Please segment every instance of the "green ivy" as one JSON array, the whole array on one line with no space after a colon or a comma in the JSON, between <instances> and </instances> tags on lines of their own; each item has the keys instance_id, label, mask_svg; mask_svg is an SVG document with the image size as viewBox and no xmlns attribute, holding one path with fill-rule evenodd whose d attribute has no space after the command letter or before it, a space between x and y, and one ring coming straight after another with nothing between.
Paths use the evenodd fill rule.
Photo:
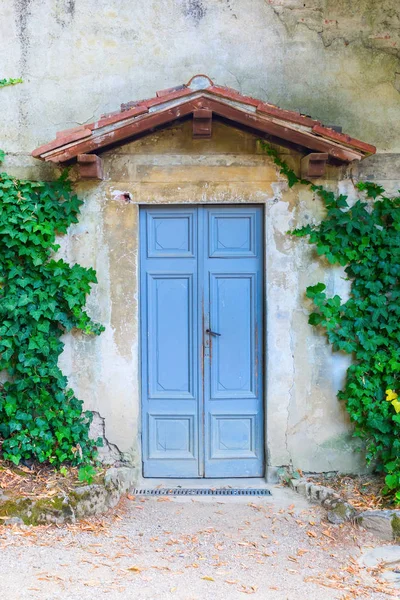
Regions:
<instances>
[{"instance_id":1,"label":"green ivy","mask_svg":"<svg viewBox=\"0 0 400 600\"><path fill-rule=\"evenodd\" d=\"M90 319L85 310L86 297L96 280L95 270L75 264L71 266L63 260L53 257L59 247L56 243L56 235L64 234L70 224L77 222L82 201L73 193L66 172L58 180L50 183L22 181L3 173L0 176L0 371L7 373L0 387L0 434L3 457L17 464L23 459L32 459L57 465L67 462L77 465L89 463L95 456L95 446L102 442L91 440L88 434L92 413L82 411L82 402L75 397L57 363L64 346L61 340L62 333L77 329L85 333L98 335L104 328Z\"/></svg>"},{"instance_id":2,"label":"green ivy","mask_svg":"<svg viewBox=\"0 0 400 600\"><path fill-rule=\"evenodd\" d=\"M309 242L315 245L317 254L326 258L329 263L343 266L351 285L350 298L345 302L337 295L331 297L327 295L323 283L308 287L305 295L313 301L316 310L309 315L309 323L324 330L334 350L351 354L353 361L347 372L346 384L337 396L345 402L348 413L355 426L355 435L366 441L367 461L385 474L384 494L393 494L400 503L400 403L397 398L400 394L400 196L389 198L382 187L373 183L361 182L356 186L363 196L349 207L346 195L338 195L306 180L300 179L279 157L274 149L262 142L263 148L273 159L291 186L297 183L309 186L322 200L326 209L326 216L318 226L307 225L290 233L300 237L308 236Z\"/></svg>"},{"instance_id":3,"label":"green ivy","mask_svg":"<svg viewBox=\"0 0 400 600\"><path fill-rule=\"evenodd\" d=\"M14 85L18 84L23 82L22 78L9 78L5 79L0 79L0 88L3 87Z\"/></svg>"}]
</instances>

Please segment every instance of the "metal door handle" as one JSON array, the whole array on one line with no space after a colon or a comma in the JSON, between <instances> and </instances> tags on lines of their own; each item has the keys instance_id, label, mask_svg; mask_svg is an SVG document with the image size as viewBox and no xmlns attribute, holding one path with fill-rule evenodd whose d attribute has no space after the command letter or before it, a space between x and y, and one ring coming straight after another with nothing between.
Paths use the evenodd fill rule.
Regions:
<instances>
[{"instance_id":1,"label":"metal door handle","mask_svg":"<svg viewBox=\"0 0 400 600\"><path fill-rule=\"evenodd\" d=\"M221 334L213 331L209 329L206 329L206 333L207 333L214 336L221 336Z\"/></svg>"}]
</instances>

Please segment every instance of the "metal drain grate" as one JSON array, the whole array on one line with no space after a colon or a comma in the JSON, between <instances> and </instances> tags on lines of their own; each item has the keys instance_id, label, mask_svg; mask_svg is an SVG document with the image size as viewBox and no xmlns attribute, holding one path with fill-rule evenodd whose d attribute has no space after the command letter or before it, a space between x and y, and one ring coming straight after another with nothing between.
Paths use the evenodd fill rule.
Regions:
<instances>
[{"instance_id":1,"label":"metal drain grate","mask_svg":"<svg viewBox=\"0 0 400 600\"><path fill-rule=\"evenodd\" d=\"M132 493L136 495L145 496L268 496L272 495L269 489L220 489L202 488L198 489L172 488L157 489L135 489Z\"/></svg>"}]
</instances>

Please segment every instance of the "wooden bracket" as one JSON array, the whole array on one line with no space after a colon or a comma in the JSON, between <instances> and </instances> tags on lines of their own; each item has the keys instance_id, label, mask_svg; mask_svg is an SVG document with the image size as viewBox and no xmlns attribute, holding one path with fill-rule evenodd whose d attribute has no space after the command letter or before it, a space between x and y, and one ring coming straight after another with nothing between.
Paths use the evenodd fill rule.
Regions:
<instances>
[{"instance_id":1,"label":"wooden bracket","mask_svg":"<svg viewBox=\"0 0 400 600\"><path fill-rule=\"evenodd\" d=\"M193 111L193 139L210 139L212 132L212 111L207 109L198 109Z\"/></svg>"},{"instance_id":2,"label":"wooden bracket","mask_svg":"<svg viewBox=\"0 0 400 600\"><path fill-rule=\"evenodd\" d=\"M98 156L94 154L79 154L77 157L79 175L81 179L92 179L103 180L104 176L103 167L103 163L102 159Z\"/></svg>"},{"instance_id":3,"label":"wooden bracket","mask_svg":"<svg viewBox=\"0 0 400 600\"><path fill-rule=\"evenodd\" d=\"M314 178L323 177L325 174L325 169L326 163L328 159L328 153L310 153L301 159L301 178Z\"/></svg>"}]
</instances>

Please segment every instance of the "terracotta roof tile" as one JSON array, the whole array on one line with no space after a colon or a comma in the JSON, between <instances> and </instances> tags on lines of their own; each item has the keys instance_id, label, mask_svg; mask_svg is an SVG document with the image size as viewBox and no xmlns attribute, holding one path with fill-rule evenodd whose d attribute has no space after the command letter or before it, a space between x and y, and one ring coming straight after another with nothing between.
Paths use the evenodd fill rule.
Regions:
<instances>
[{"instance_id":1,"label":"terracotta roof tile","mask_svg":"<svg viewBox=\"0 0 400 600\"><path fill-rule=\"evenodd\" d=\"M241 102L255 107L260 104L260 100L255 99L251 97L243 95L237 91L231 88L227 87L212 85L214 86L209 87L206 91L215 95L235 101Z\"/></svg>"},{"instance_id":2,"label":"terracotta roof tile","mask_svg":"<svg viewBox=\"0 0 400 600\"><path fill-rule=\"evenodd\" d=\"M183 85L177 86L162 90L156 92L156 96L159 97L161 97L166 96L177 91L180 91L188 88L187 87L184 83Z\"/></svg>"},{"instance_id":3,"label":"terracotta roof tile","mask_svg":"<svg viewBox=\"0 0 400 600\"><path fill-rule=\"evenodd\" d=\"M74 131L70 132L67 130L64 132L60 132L56 139L46 144L41 146L33 151L32 154L33 157L38 157L42 154L49 152L76 141L79 141L92 135L92 130L87 128L78 131Z\"/></svg>"},{"instance_id":4,"label":"terracotta roof tile","mask_svg":"<svg viewBox=\"0 0 400 600\"><path fill-rule=\"evenodd\" d=\"M340 132L335 131L334 129L318 124L313 127L313 132L333 140L344 143L347 145L357 148L369 154L373 154L376 152L376 148L374 146L359 140L348 135Z\"/></svg>"},{"instance_id":5,"label":"terracotta roof tile","mask_svg":"<svg viewBox=\"0 0 400 600\"><path fill-rule=\"evenodd\" d=\"M183 88L170 90L165 90L161 91L161 95L152 98L129 102L121 105L121 112L128 110L135 107L143 107L150 108L169 101L185 97L196 93L185 86Z\"/></svg>"},{"instance_id":6,"label":"terracotta roof tile","mask_svg":"<svg viewBox=\"0 0 400 600\"><path fill-rule=\"evenodd\" d=\"M280 119L299 124L311 127L320 124L320 122L307 116L303 115L299 112L282 109L274 105L266 103L261 103L257 105L257 112L264 113L276 117Z\"/></svg>"},{"instance_id":7,"label":"terracotta roof tile","mask_svg":"<svg viewBox=\"0 0 400 600\"><path fill-rule=\"evenodd\" d=\"M117 112L108 116L106 116L93 124L93 129L98 129L102 127L110 125L118 122L122 122L127 119L144 114L148 112L148 108L143 106L138 106L122 112L120 111Z\"/></svg>"},{"instance_id":8,"label":"terracotta roof tile","mask_svg":"<svg viewBox=\"0 0 400 600\"><path fill-rule=\"evenodd\" d=\"M172 91L164 94L160 96L157 96L144 102L143 105L149 108L170 101L192 95L197 92L195 92L185 86L184 88Z\"/></svg>"},{"instance_id":9,"label":"terracotta roof tile","mask_svg":"<svg viewBox=\"0 0 400 600\"><path fill-rule=\"evenodd\" d=\"M85 124L87 125L82 125L72 128L69 129L56 132L56 138L60 138L64 137L69 136L75 133L77 134L77 137L83 131L85 136L85 130L89 129L93 129L93 124ZM78 137L75 139L79 139Z\"/></svg>"},{"instance_id":10,"label":"terracotta roof tile","mask_svg":"<svg viewBox=\"0 0 400 600\"><path fill-rule=\"evenodd\" d=\"M196 75L186 84L158 91L155 97L123 104L120 111L104 115L96 122L57 133L56 139L34 150L31 155L50 161L59 162L70 160L85 152L97 153L116 143L120 144L136 135L145 133L159 126L163 126L180 117L192 114L195 109L211 109L213 113L234 123L244 125L305 148L309 151L327 152L331 157L347 162L375 153L376 149L371 145L324 126L318 121L298 112L284 109L240 93L232 88L215 85L207 75Z\"/></svg>"}]
</instances>

